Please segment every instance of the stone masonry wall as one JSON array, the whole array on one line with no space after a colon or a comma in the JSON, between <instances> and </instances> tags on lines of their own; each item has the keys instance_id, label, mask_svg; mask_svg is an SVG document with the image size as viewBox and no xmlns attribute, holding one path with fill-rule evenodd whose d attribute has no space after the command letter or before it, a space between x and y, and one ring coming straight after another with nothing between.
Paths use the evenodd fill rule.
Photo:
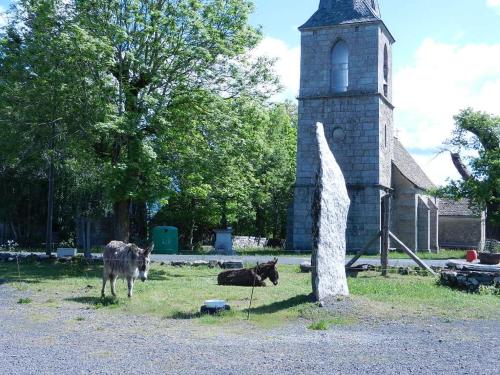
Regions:
<instances>
[{"instance_id":1,"label":"stone masonry wall","mask_svg":"<svg viewBox=\"0 0 500 375\"><path fill-rule=\"evenodd\" d=\"M418 239L417 247L418 251L428 252L430 249L430 209L423 197L417 195L418 219L418 223L417 227Z\"/></svg>"},{"instance_id":2,"label":"stone masonry wall","mask_svg":"<svg viewBox=\"0 0 500 375\"><path fill-rule=\"evenodd\" d=\"M477 217L441 216L439 219L439 237L440 247L447 248L476 248L481 240L481 218Z\"/></svg>"},{"instance_id":3,"label":"stone masonry wall","mask_svg":"<svg viewBox=\"0 0 500 375\"><path fill-rule=\"evenodd\" d=\"M415 250L417 242L416 232L415 231L417 222L416 201L416 196L420 191L412 184L393 166L392 178L393 180L393 186L396 192L392 201L392 223L391 227L394 234L410 248L410 249Z\"/></svg>"}]
</instances>

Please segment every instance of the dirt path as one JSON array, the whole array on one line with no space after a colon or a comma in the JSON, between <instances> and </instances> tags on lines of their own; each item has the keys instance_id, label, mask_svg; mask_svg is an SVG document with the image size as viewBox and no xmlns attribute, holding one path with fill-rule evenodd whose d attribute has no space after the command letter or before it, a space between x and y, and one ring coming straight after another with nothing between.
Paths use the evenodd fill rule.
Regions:
<instances>
[{"instance_id":1,"label":"dirt path","mask_svg":"<svg viewBox=\"0 0 500 375\"><path fill-rule=\"evenodd\" d=\"M0 374L188 374L372 374L495 374L499 374L500 321L445 322L441 321L404 323L398 322L366 323L350 326L334 327L327 331L311 331L306 328L306 322L299 322L283 327L266 330L245 324L219 325L204 325L188 320L165 320L148 317L140 317L91 309L78 303L54 301L36 301L30 304L17 304L18 298L30 296L7 285L0 285Z\"/></svg>"}]
</instances>

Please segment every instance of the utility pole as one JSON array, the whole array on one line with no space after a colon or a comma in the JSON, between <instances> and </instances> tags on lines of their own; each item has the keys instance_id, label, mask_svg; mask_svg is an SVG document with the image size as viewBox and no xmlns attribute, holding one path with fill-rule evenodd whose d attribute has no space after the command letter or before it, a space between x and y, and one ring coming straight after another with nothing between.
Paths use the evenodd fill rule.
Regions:
<instances>
[{"instance_id":1,"label":"utility pole","mask_svg":"<svg viewBox=\"0 0 500 375\"><path fill-rule=\"evenodd\" d=\"M48 182L48 203L47 216L46 239L46 253L49 257L51 255L53 248L53 211L54 189L54 163L55 141L55 137L56 131L55 127L57 119L51 122L52 129L50 141L50 154L49 159Z\"/></svg>"}]
</instances>

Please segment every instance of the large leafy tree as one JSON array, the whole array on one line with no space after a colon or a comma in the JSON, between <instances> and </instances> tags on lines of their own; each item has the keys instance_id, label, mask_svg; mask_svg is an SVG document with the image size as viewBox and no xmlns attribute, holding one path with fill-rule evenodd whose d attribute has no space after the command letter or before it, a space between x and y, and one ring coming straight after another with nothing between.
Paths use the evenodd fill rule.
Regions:
<instances>
[{"instance_id":1,"label":"large leafy tree","mask_svg":"<svg viewBox=\"0 0 500 375\"><path fill-rule=\"evenodd\" d=\"M165 140L177 137L172 132L182 126L189 127L192 123L191 118L210 109L206 105L208 96L232 99L246 95L262 96L273 92L275 81L269 70L269 62L262 59L250 59L248 53L260 40L260 32L248 25L248 17L252 9L252 1L244 0L75 0L78 25L112 49L112 61L108 70L115 88L112 100L115 110L111 119L99 125L94 133L95 148L106 169L108 192L114 204L114 213L117 220L115 238L127 240L129 236L129 212L132 203L139 204L160 198L176 187L176 182L171 179L161 153ZM170 122L175 112L175 123Z\"/></svg>"},{"instance_id":2,"label":"large leafy tree","mask_svg":"<svg viewBox=\"0 0 500 375\"><path fill-rule=\"evenodd\" d=\"M74 16L70 4L63 1L36 0L19 0L12 12L12 20L3 31L0 40L0 149L0 177L4 194L3 216L20 235L25 232L23 237L40 242L41 236L36 230L45 220L40 217L45 214L47 190L47 173L50 160L55 166L56 191L54 205L59 214L57 221L63 232L69 232L68 223L73 223L73 213L66 208L82 205L87 209L90 203L75 199L83 194L77 191L92 184L92 190L98 189L100 173L86 145L90 126L106 119L109 111L107 99L111 93L109 81L95 66L107 66L111 60L111 51L107 45L94 38L72 21ZM86 184L75 183L83 176L87 176Z\"/></svg>"},{"instance_id":3,"label":"large leafy tree","mask_svg":"<svg viewBox=\"0 0 500 375\"><path fill-rule=\"evenodd\" d=\"M439 191L440 195L457 199L468 198L473 206L487 212L487 237L500 240L500 117L473 110L469 108L460 112L455 118L455 127L452 138L447 143L452 149L452 158L455 165L462 177L461 181L452 181Z\"/></svg>"},{"instance_id":4,"label":"large leafy tree","mask_svg":"<svg viewBox=\"0 0 500 375\"><path fill-rule=\"evenodd\" d=\"M231 100L212 98L206 106L211 109L191 118L192 124L177 145L171 149L166 148L162 154L169 157L176 188L168 197L163 208L154 219L157 224L178 225L183 236L182 241L187 248L192 248L210 235L211 230L230 225L240 234L282 237L285 231L287 205L291 202L295 172L296 136L296 107L290 103L269 105L254 98L242 97ZM173 138L164 144L170 146L176 142Z\"/></svg>"}]
</instances>

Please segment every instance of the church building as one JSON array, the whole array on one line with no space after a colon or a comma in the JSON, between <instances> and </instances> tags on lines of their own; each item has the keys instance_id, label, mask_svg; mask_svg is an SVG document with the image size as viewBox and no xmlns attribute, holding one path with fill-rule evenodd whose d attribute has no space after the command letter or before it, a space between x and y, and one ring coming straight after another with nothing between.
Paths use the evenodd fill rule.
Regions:
<instances>
[{"instance_id":1,"label":"church building","mask_svg":"<svg viewBox=\"0 0 500 375\"><path fill-rule=\"evenodd\" d=\"M392 48L395 40L382 20L377 0L321 0L318 9L301 28L301 75L299 101L297 176L292 218L289 224L288 247L295 250L310 250L313 246L313 228L312 208L318 164L315 135L315 123L323 122L329 144L343 172L351 200L347 229L347 247L349 252L358 251L381 230L381 198L388 193L393 193L391 231L413 250L436 250L438 246L438 202L425 194L433 184L395 136L393 120L392 65ZM380 243L375 243L369 252L375 253L380 250Z\"/></svg>"}]
</instances>

